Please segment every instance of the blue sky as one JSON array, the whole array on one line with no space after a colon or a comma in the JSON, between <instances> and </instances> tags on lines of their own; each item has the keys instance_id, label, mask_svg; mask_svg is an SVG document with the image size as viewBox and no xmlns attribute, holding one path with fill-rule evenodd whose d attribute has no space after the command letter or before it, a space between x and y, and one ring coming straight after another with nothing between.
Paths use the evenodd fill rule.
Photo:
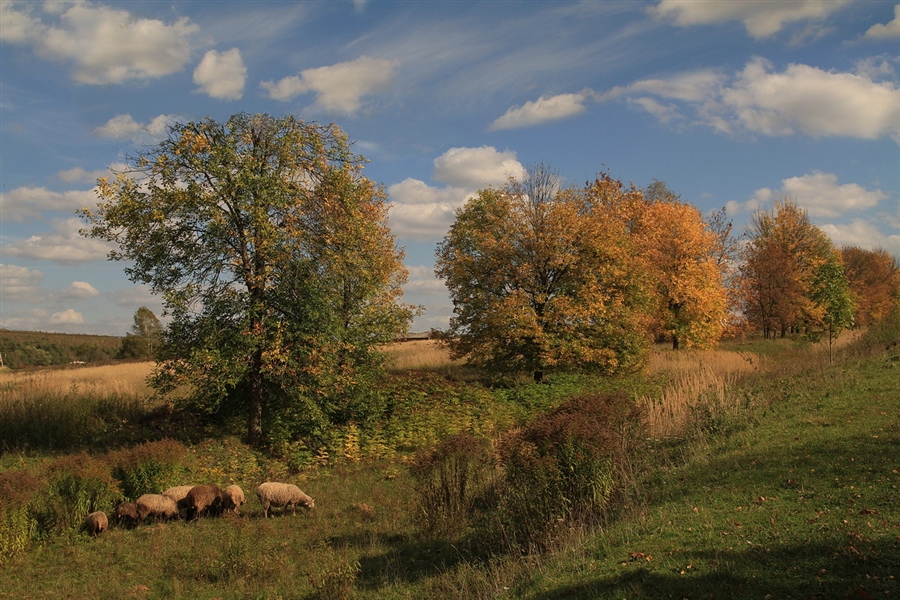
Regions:
<instances>
[{"instance_id":1,"label":"blue sky","mask_svg":"<svg viewBox=\"0 0 900 600\"><path fill-rule=\"evenodd\" d=\"M453 221L453 211L480 188L497 184L540 161L552 166L571 184L582 184L602 171L644 188L657 178L705 212L726 206L739 232L752 213L790 195L836 243L884 248L900 257L900 3L877 1L812 0L780 1L417 1L218 2L214 1L52 2L0 2L0 328L124 335L142 304L161 314L161 304L143 288L130 283L103 243L80 237L76 209L96 203L95 181L136 151L159 140L169 122L210 117L221 121L238 112L264 112L341 125L370 162L365 175L387 187L392 203L391 224L411 274L404 300L427 307L412 330L445 326L452 310L442 283L433 277L434 247Z\"/></svg>"}]
</instances>

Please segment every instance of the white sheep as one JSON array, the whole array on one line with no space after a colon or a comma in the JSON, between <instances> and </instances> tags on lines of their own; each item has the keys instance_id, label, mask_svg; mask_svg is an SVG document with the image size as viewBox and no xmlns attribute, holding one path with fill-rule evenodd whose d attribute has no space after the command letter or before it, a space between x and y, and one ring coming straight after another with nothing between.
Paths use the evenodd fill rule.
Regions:
<instances>
[{"instance_id":1,"label":"white sheep","mask_svg":"<svg viewBox=\"0 0 900 600\"><path fill-rule=\"evenodd\" d=\"M84 529L94 537L96 537L108 529L108 519L106 514L102 511L97 511L89 514L86 518L84 524Z\"/></svg>"},{"instance_id":2,"label":"white sheep","mask_svg":"<svg viewBox=\"0 0 900 600\"><path fill-rule=\"evenodd\" d=\"M314 500L299 489L296 485L276 482L266 482L257 487L256 494L263 507L264 517L268 519L269 507L284 507L285 510L290 507L294 515L297 505L310 509L314 508Z\"/></svg>"},{"instance_id":3,"label":"white sheep","mask_svg":"<svg viewBox=\"0 0 900 600\"><path fill-rule=\"evenodd\" d=\"M246 502L245 494L240 486L234 485L230 485L223 490L222 501L223 499L223 511L228 512L233 512L237 514L239 507Z\"/></svg>"},{"instance_id":4,"label":"white sheep","mask_svg":"<svg viewBox=\"0 0 900 600\"><path fill-rule=\"evenodd\" d=\"M186 513L187 507L188 509L186 499L189 491L196 486L190 485L183 485L181 486L177 486L171 487L164 491L163 495L170 497L176 502L180 514Z\"/></svg>"},{"instance_id":5,"label":"white sheep","mask_svg":"<svg viewBox=\"0 0 900 600\"><path fill-rule=\"evenodd\" d=\"M139 523L150 516L159 519L170 519L178 516L178 507L175 501L168 496L160 494L144 494L135 500Z\"/></svg>"}]
</instances>

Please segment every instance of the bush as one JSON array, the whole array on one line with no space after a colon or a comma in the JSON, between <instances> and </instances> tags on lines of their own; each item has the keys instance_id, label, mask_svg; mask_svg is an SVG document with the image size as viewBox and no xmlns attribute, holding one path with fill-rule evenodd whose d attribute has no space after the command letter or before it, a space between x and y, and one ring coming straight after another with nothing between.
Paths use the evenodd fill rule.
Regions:
<instances>
[{"instance_id":1,"label":"bush","mask_svg":"<svg viewBox=\"0 0 900 600\"><path fill-rule=\"evenodd\" d=\"M493 482L494 466L487 440L465 433L458 433L447 438L435 448L418 452L412 461L410 469L418 495L418 506L417 517L424 531L431 536L457 535L465 532L480 501L484 500Z\"/></svg>"},{"instance_id":2,"label":"bush","mask_svg":"<svg viewBox=\"0 0 900 600\"><path fill-rule=\"evenodd\" d=\"M112 475L119 481L124 497L132 501L141 495L147 493L159 493L177 483L176 477L181 468L181 463L186 453L186 449L182 443L170 439L148 442L126 449L109 453L109 460L112 465Z\"/></svg>"},{"instance_id":3,"label":"bush","mask_svg":"<svg viewBox=\"0 0 900 600\"><path fill-rule=\"evenodd\" d=\"M38 478L26 470L20 469L0 473L0 531L0 564L16 553L26 549L37 533L37 522L33 515L30 507L37 496L42 484Z\"/></svg>"},{"instance_id":4,"label":"bush","mask_svg":"<svg viewBox=\"0 0 900 600\"><path fill-rule=\"evenodd\" d=\"M628 446L634 428L639 422L638 406L623 392L603 395L585 395L570 399L551 412L534 420L524 429L511 435L501 444L500 453L505 475L497 491L497 504L490 536L522 552L536 552L548 549L566 528L596 525L600 522L615 493L623 488L627 474Z\"/></svg>"},{"instance_id":5,"label":"bush","mask_svg":"<svg viewBox=\"0 0 900 600\"><path fill-rule=\"evenodd\" d=\"M121 495L117 483L112 477L106 464L100 460L86 453L80 453L59 458L48 465L43 477L48 483L46 494L36 502L36 518L38 525L38 535L42 536L51 533L70 533L78 531L83 524L84 519L89 513L99 510L110 512Z\"/></svg>"}]
</instances>

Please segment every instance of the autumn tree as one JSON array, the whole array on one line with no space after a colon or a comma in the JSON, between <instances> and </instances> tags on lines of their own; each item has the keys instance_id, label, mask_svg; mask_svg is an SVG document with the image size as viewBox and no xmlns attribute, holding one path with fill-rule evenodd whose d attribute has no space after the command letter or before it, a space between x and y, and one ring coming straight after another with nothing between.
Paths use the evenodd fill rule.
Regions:
<instances>
[{"instance_id":1,"label":"autumn tree","mask_svg":"<svg viewBox=\"0 0 900 600\"><path fill-rule=\"evenodd\" d=\"M522 181L511 180L504 187L483 189L456 212L456 220L437 248L436 274L445 281L455 308L447 338L453 355L494 373L529 372L538 383L546 370L579 367L612 372L640 365L648 348L643 319L645 291L624 222L599 202L600 188L607 197L640 193L623 190L621 183L605 177L595 183L599 193L562 187L560 177L545 165L531 167Z\"/></svg>"},{"instance_id":2,"label":"autumn tree","mask_svg":"<svg viewBox=\"0 0 900 600\"><path fill-rule=\"evenodd\" d=\"M840 260L840 252L834 251L827 261L817 267L810 291L810 298L821 311L821 323L828 337L830 362L833 362L833 343L842 331L853 326L855 309L850 288Z\"/></svg>"},{"instance_id":3,"label":"autumn tree","mask_svg":"<svg viewBox=\"0 0 900 600\"><path fill-rule=\"evenodd\" d=\"M143 305L135 313L131 330L123 340L120 352L120 357L133 359L144 358L152 358L163 335L163 327L153 311Z\"/></svg>"},{"instance_id":4,"label":"autumn tree","mask_svg":"<svg viewBox=\"0 0 900 600\"><path fill-rule=\"evenodd\" d=\"M667 188L664 182L656 181L645 192L645 203L636 205L640 209L633 230L634 242L654 279L657 309L655 330L657 335L670 339L674 350L683 347L709 347L719 341L724 327L728 302L723 276L722 241L708 226L698 208L681 201L679 196Z\"/></svg>"},{"instance_id":5,"label":"autumn tree","mask_svg":"<svg viewBox=\"0 0 900 600\"><path fill-rule=\"evenodd\" d=\"M854 297L857 309L856 325L867 326L886 319L900 306L900 264L896 258L883 249L866 250L856 246L846 246L841 249L844 271Z\"/></svg>"},{"instance_id":6,"label":"autumn tree","mask_svg":"<svg viewBox=\"0 0 900 600\"><path fill-rule=\"evenodd\" d=\"M742 252L743 262L740 275L741 295L744 314L752 324L763 330L767 338L778 331L783 338L789 331L803 328L819 321L822 310L810 299L810 292L818 267L829 260L832 252L832 243L821 230L811 223L806 212L788 197L777 201L772 209L757 212L748 227L747 234L748 240Z\"/></svg>"},{"instance_id":7,"label":"autumn tree","mask_svg":"<svg viewBox=\"0 0 900 600\"><path fill-rule=\"evenodd\" d=\"M190 388L192 402L212 413L245 412L248 442L262 444L274 427L282 435L319 431L334 422L360 416L367 408L358 399L379 369L378 346L406 329L413 312L398 302L407 273L388 226L386 192L362 175L363 158L351 152L349 140L337 126L308 123L289 117L237 114L223 124L210 119L173 125L163 141L131 160L129 169L99 183L100 204L80 214L89 227L82 233L117 244L109 259L127 261L126 274L162 297L170 320L153 384L161 391Z\"/></svg>"}]
</instances>

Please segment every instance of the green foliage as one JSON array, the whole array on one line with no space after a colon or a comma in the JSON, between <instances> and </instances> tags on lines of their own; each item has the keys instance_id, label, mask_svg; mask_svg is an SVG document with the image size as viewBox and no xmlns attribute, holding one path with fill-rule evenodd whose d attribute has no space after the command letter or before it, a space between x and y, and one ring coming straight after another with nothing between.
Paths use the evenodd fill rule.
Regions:
<instances>
[{"instance_id":1,"label":"green foliage","mask_svg":"<svg viewBox=\"0 0 900 600\"><path fill-rule=\"evenodd\" d=\"M300 432L365 417L367 397L358 393L381 374L378 347L406 329L415 309L399 303L407 273L387 224L388 201L384 190L361 175L364 158L351 153L349 138L335 125L324 126L287 117L239 114L222 124L210 119L171 126L167 138L134 160L129 171L99 182L101 201L96 212L82 210L88 235L118 244L110 259L131 261L125 272L161 296L170 319L153 385L165 392L189 385L191 405L226 418L241 411L247 416L247 439L256 445L272 440L270 427L289 440ZM285 416L282 409L297 402L301 407Z\"/></svg>"},{"instance_id":2,"label":"green foliage","mask_svg":"<svg viewBox=\"0 0 900 600\"><path fill-rule=\"evenodd\" d=\"M26 367L64 365L77 361L86 362L102 362L116 358L123 338L108 336L51 333L0 329L0 351L4 366L15 369Z\"/></svg>"},{"instance_id":3,"label":"green foliage","mask_svg":"<svg viewBox=\"0 0 900 600\"><path fill-rule=\"evenodd\" d=\"M186 448L182 443L168 439L143 443L127 449L111 452L107 459L111 465L112 476L118 481L123 497L131 502L141 495L147 493L160 493L164 490L179 483L177 476L183 471L182 463L186 453Z\"/></svg>"},{"instance_id":4,"label":"green foliage","mask_svg":"<svg viewBox=\"0 0 900 600\"><path fill-rule=\"evenodd\" d=\"M36 535L38 524L31 510L31 506L38 494L44 491L42 481L27 469L16 469L0 473L0 542L0 566L11 556L28 548Z\"/></svg>"},{"instance_id":5,"label":"green foliage","mask_svg":"<svg viewBox=\"0 0 900 600\"><path fill-rule=\"evenodd\" d=\"M121 493L115 480L110 474L108 465L97 457L84 453L62 456L48 465L43 478L49 483L46 492L36 504L35 511L39 535L73 533L80 529L86 516L93 511L102 510L110 514Z\"/></svg>"},{"instance_id":6,"label":"green foliage","mask_svg":"<svg viewBox=\"0 0 900 600\"><path fill-rule=\"evenodd\" d=\"M855 309L848 280L845 275L843 267L838 260L838 255L834 254L827 261L818 267L811 289L810 297L813 302L823 313L821 319L828 336L830 358L833 362L833 343L842 330L852 327L854 321Z\"/></svg>"}]
</instances>

